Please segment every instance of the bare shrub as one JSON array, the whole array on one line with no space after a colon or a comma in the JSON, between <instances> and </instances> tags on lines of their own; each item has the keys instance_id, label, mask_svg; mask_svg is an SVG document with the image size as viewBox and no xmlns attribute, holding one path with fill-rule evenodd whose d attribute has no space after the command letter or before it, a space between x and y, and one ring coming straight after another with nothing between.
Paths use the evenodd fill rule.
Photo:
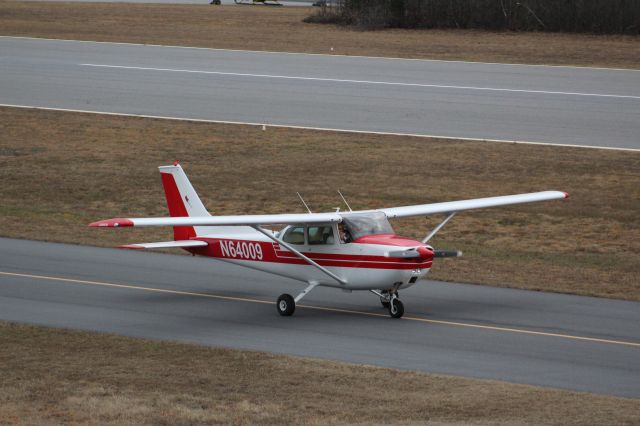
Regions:
<instances>
[{"instance_id":1,"label":"bare shrub","mask_svg":"<svg viewBox=\"0 0 640 426\"><path fill-rule=\"evenodd\" d=\"M635 34L640 34L640 0L555 0L551 2L547 0L342 0L328 10L321 11L315 15L328 17L323 21L349 24L364 28L382 28L389 27L412 28L479 28L497 30L538 31ZM319 18L312 22L320 22Z\"/></svg>"}]
</instances>

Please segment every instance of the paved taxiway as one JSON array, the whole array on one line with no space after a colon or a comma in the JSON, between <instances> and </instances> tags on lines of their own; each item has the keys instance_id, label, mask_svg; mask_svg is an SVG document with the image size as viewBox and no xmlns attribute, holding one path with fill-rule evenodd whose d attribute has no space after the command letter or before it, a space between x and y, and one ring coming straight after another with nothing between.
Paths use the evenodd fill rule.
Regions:
<instances>
[{"instance_id":1,"label":"paved taxiway","mask_svg":"<svg viewBox=\"0 0 640 426\"><path fill-rule=\"evenodd\" d=\"M401 294L407 308L406 317L401 320L390 319L371 293L347 293L325 288L316 289L303 300L303 305L321 308L299 307L293 317L279 317L273 301L282 292L294 293L302 289L302 284L221 263L210 259L7 239L0 239L0 319L145 337L314 357L447 374L494 379L640 398L640 303L476 286L423 281Z\"/></svg>"},{"instance_id":2,"label":"paved taxiway","mask_svg":"<svg viewBox=\"0 0 640 426\"><path fill-rule=\"evenodd\" d=\"M441 136L526 141L640 149L640 71L490 64L237 51L0 37L0 103L5 104L184 118Z\"/></svg>"}]
</instances>

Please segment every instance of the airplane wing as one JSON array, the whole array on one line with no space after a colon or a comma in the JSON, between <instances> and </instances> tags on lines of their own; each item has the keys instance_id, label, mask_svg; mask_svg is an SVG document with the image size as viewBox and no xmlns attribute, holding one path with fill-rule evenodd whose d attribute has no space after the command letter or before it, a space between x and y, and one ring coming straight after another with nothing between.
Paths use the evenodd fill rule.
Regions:
<instances>
[{"instance_id":1,"label":"airplane wing","mask_svg":"<svg viewBox=\"0 0 640 426\"><path fill-rule=\"evenodd\" d=\"M515 204L526 203L568 198L570 194L560 191L545 191L541 192L511 195L447 202L408 206L379 209L378 211L384 212L388 218L400 218L404 217L428 215L443 213L452 213L467 210L494 207Z\"/></svg>"},{"instance_id":2,"label":"airplane wing","mask_svg":"<svg viewBox=\"0 0 640 426\"><path fill-rule=\"evenodd\" d=\"M300 214L247 215L223 216L177 217L147 218L118 218L103 220L89 224L90 227L135 227L162 226L238 226L289 224L308 224L342 222L342 217L336 213L302 213Z\"/></svg>"},{"instance_id":3,"label":"airplane wing","mask_svg":"<svg viewBox=\"0 0 640 426\"><path fill-rule=\"evenodd\" d=\"M285 224L301 224L334 223L342 222L342 216L375 211L383 212L389 218L397 218L445 213L452 213L467 210L558 199L568 198L568 193L557 191L545 191L540 192L438 203L388 208L374 210L332 213L310 213L288 214L256 215L206 216L149 218L115 218L93 222L88 226L101 228L130 227L169 226L251 226Z\"/></svg>"}]
</instances>

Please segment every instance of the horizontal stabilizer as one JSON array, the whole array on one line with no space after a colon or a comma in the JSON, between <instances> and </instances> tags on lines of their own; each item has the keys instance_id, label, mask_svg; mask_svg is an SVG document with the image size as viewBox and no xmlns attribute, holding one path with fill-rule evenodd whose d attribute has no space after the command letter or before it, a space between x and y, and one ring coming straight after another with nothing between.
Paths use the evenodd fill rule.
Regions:
<instances>
[{"instance_id":1,"label":"horizontal stabilizer","mask_svg":"<svg viewBox=\"0 0 640 426\"><path fill-rule=\"evenodd\" d=\"M176 241L159 242L147 243L133 244L118 246L118 248L135 249L150 249L173 248L182 248L199 247L203 247L208 245L208 243L204 241L194 240L180 240Z\"/></svg>"}]
</instances>

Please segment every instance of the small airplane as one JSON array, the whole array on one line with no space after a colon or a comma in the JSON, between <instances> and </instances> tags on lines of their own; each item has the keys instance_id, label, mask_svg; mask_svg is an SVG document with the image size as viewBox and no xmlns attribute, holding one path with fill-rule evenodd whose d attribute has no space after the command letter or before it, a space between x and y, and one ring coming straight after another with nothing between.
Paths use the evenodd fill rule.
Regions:
<instances>
[{"instance_id":1,"label":"small airplane","mask_svg":"<svg viewBox=\"0 0 640 426\"><path fill-rule=\"evenodd\" d=\"M353 211L344 197L340 194L349 211L313 213L301 198L309 213L252 215L210 216L180 165L176 161L172 165L159 167L170 217L148 218L115 218L91 223L89 227L108 228L160 226L173 226L174 241L133 244L118 247L132 249L182 248L194 255L200 255L304 282L308 285L295 298L288 294L282 294L277 300L276 306L280 315L289 316L294 313L296 304L317 286L333 287L349 292L353 290L367 290L375 294L392 318L401 318L405 308L398 295L399 290L409 288L430 271L434 257L457 257L461 252L436 251L427 243L459 212L467 210L568 198L567 192L549 191L400 207ZM446 214L445 218L421 241L396 235L388 219ZM287 225L276 232L264 226Z\"/></svg>"}]
</instances>

